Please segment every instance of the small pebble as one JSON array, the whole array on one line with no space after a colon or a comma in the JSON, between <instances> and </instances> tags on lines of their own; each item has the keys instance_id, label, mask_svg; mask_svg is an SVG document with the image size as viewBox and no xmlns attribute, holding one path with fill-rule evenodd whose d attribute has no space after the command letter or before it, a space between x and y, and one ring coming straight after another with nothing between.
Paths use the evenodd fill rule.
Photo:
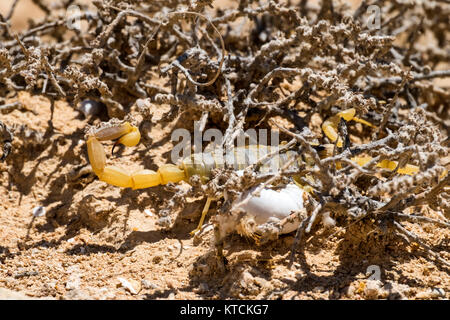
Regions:
<instances>
[{"instance_id":1,"label":"small pebble","mask_svg":"<svg viewBox=\"0 0 450 320\"><path fill-rule=\"evenodd\" d=\"M268 37L267 33L263 31L263 32L260 33L258 37L261 42L266 42L268 38Z\"/></svg>"},{"instance_id":2,"label":"small pebble","mask_svg":"<svg viewBox=\"0 0 450 320\"><path fill-rule=\"evenodd\" d=\"M431 296L432 298L445 297L445 291L441 288L433 288L431 291Z\"/></svg>"},{"instance_id":3,"label":"small pebble","mask_svg":"<svg viewBox=\"0 0 450 320\"><path fill-rule=\"evenodd\" d=\"M136 104L139 109L143 109L149 107L150 105L149 101L146 99L137 99L136 102Z\"/></svg>"},{"instance_id":4,"label":"small pebble","mask_svg":"<svg viewBox=\"0 0 450 320\"><path fill-rule=\"evenodd\" d=\"M417 294L415 298L420 299L427 299L431 298L431 290L427 290L429 291L424 291L417 293Z\"/></svg>"},{"instance_id":5,"label":"small pebble","mask_svg":"<svg viewBox=\"0 0 450 320\"><path fill-rule=\"evenodd\" d=\"M336 221L334 219L330 217L329 213L325 213L322 217L322 221L323 225L327 228L331 228L335 226L336 225Z\"/></svg>"},{"instance_id":6,"label":"small pebble","mask_svg":"<svg viewBox=\"0 0 450 320\"><path fill-rule=\"evenodd\" d=\"M79 109L84 115L87 119L90 116L98 114L100 112L101 108L99 103L93 100L84 100L81 104L80 108Z\"/></svg>"},{"instance_id":7,"label":"small pebble","mask_svg":"<svg viewBox=\"0 0 450 320\"><path fill-rule=\"evenodd\" d=\"M377 299L380 293L381 287L381 282L377 280L368 280L366 283L364 290L364 294L366 298L371 299Z\"/></svg>"},{"instance_id":8,"label":"small pebble","mask_svg":"<svg viewBox=\"0 0 450 320\"><path fill-rule=\"evenodd\" d=\"M123 278L119 277L118 279L120 283L120 286L124 287L127 290L132 294L135 295L138 293L138 288L135 288L131 282Z\"/></svg>"},{"instance_id":9,"label":"small pebble","mask_svg":"<svg viewBox=\"0 0 450 320\"><path fill-rule=\"evenodd\" d=\"M33 207L32 214L35 217L40 217L45 215L46 213L45 207L41 206L38 206L34 208Z\"/></svg>"},{"instance_id":10,"label":"small pebble","mask_svg":"<svg viewBox=\"0 0 450 320\"><path fill-rule=\"evenodd\" d=\"M148 289L155 289L155 290L159 288L158 286L149 281L145 279L143 279L142 281L141 279L141 284L143 288Z\"/></svg>"}]
</instances>

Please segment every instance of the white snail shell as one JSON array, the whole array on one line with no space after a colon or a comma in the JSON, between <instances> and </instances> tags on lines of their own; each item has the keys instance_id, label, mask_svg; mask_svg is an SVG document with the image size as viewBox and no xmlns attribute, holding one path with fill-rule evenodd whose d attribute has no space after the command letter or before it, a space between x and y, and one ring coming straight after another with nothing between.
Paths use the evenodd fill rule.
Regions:
<instances>
[{"instance_id":1,"label":"white snail shell","mask_svg":"<svg viewBox=\"0 0 450 320\"><path fill-rule=\"evenodd\" d=\"M288 217L291 213L299 211L304 208L304 190L294 184L288 184L283 188L276 190L266 188L261 191L259 196L254 196L249 199L249 201L237 207L243 210L248 214L253 216L257 224L261 225L271 220L277 219L281 220ZM288 233L294 231L298 226L298 222L296 223L288 223L283 228L282 233ZM243 200L247 195L255 190L256 187L242 194L235 202L236 203Z\"/></svg>"}]
</instances>

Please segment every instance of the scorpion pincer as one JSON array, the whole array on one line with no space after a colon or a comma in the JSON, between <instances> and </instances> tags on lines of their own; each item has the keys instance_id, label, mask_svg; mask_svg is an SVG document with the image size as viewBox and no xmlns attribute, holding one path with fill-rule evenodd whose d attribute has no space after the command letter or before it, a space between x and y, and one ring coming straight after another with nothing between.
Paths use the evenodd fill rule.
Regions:
<instances>
[{"instance_id":1,"label":"scorpion pincer","mask_svg":"<svg viewBox=\"0 0 450 320\"><path fill-rule=\"evenodd\" d=\"M184 181L188 182L191 176L198 175L204 183L210 179L213 169L224 167L223 150L213 150L203 153L195 153L181 161L178 165L170 164L165 164L156 171L146 169L131 173L115 166L106 165L106 154L100 142L107 140L117 140L115 145L120 144L129 147L136 146L139 142L141 137L138 128L127 122L116 123L97 129L90 130L87 141L88 157L93 170L100 180L112 185L125 188L140 189ZM289 233L297 229L300 221L293 219L291 215L304 209L309 196L307 188L303 188L293 177L292 182L277 190L268 187L261 190L260 194L249 198L238 207L253 217L256 224L260 226L270 221L275 221L283 222L279 230L279 234ZM247 166L256 162L274 148L257 144L244 147L237 147L225 157L229 156L235 159L225 159L227 163L235 163L235 169L242 170ZM338 134L338 125L341 118L347 121L355 121L372 126L366 121L355 117L355 109L347 109L324 121L322 128L328 139L339 147L342 147L342 141ZM300 161L306 160L293 151L289 150L285 153L280 153L260 168L262 172L281 167L289 161L294 168L300 166ZM419 168L410 164L398 169L398 173L412 175L418 172ZM398 166L395 161L383 160L376 166L393 171ZM198 227L191 234L200 230L212 199L208 198L202 213ZM373 159L367 156L355 156L351 160L362 166ZM240 198L245 197L255 189L252 189L242 194Z\"/></svg>"}]
</instances>

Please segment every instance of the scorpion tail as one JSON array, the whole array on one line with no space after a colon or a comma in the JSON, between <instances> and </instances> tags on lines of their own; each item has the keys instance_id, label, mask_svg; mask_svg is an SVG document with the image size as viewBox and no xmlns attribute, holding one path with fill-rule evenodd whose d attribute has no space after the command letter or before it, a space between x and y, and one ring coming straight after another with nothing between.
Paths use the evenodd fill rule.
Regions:
<instances>
[{"instance_id":1,"label":"scorpion tail","mask_svg":"<svg viewBox=\"0 0 450 320\"><path fill-rule=\"evenodd\" d=\"M147 188L155 186L162 184L166 184L170 182L175 183L179 182L186 179L185 171L172 164L166 164L159 168L157 172L150 170L143 170L136 173L132 175L133 184L132 189L140 189Z\"/></svg>"},{"instance_id":2,"label":"scorpion tail","mask_svg":"<svg viewBox=\"0 0 450 320\"><path fill-rule=\"evenodd\" d=\"M100 141L118 139L117 144L122 144L129 147L134 146L138 144L141 136L137 127L132 126L128 123L124 123L123 125L105 128L96 132L94 135L89 137L87 142L88 156L93 170L100 180L112 185L120 187L138 189L147 188L171 182L175 183L180 181L186 179L185 171L174 165L164 165L157 172L150 170L142 170L135 173L130 173L125 170L115 166L106 166L106 154Z\"/></svg>"}]
</instances>

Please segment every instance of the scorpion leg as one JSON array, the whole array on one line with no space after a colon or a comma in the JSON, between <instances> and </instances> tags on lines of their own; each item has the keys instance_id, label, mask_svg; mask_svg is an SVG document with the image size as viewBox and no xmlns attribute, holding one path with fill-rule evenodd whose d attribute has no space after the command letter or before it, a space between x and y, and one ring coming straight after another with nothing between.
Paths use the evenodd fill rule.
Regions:
<instances>
[{"instance_id":1,"label":"scorpion leg","mask_svg":"<svg viewBox=\"0 0 450 320\"><path fill-rule=\"evenodd\" d=\"M203 208L201 217L197 228L194 230L190 232L191 236L195 234L199 231L200 231L207 213L208 213L211 202L214 199L210 197L208 197L205 204L204 208Z\"/></svg>"},{"instance_id":2,"label":"scorpion leg","mask_svg":"<svg viewBox=\"0 0 450 320\"><path fill-rule=\"evenodd\" d=\"M340 149L343 145L342 137L339 137L338 130L338 126L341 118L347 121L353 121L361 123L369 126L374 127L375 126L366 121L362 119L355 117L356 111L354 108L351 108L340 112L324 121L322 125L322 129L331 142L335 143L338 138L337 145ZM398 161L392 161L385 159L378 163L376 167L387 169L392 171L395 170L398 165ZM412 165L408 164L396 171L400 174L404 174L413 175L419 172L419 167ZM369 156L356 156L350 159L362 166L371 161L373 159Z\"/></svg>"},{"instance_id":3,"label":"scorpion leg","mask_svg":"<svg viewBox=\"0 0 450 320\"><path fill-rule=\"evenodd\" d=\"M130 147L137 145L140 139L140 134L138 128L131 125L127 122L123 124L100 129L95 132L88 139L87 144L89 161L95 174L103 181L115 186L127 188L139 189L151 187L172 182L178 182L185 179L185 172L174 165L163 165L157 172L150 170L142 170L134 173L130 173L118 167L106 165L106 154L100 141L111 140L118 139L115 145L120 144Z\"/></svg>"}]
</instances>

